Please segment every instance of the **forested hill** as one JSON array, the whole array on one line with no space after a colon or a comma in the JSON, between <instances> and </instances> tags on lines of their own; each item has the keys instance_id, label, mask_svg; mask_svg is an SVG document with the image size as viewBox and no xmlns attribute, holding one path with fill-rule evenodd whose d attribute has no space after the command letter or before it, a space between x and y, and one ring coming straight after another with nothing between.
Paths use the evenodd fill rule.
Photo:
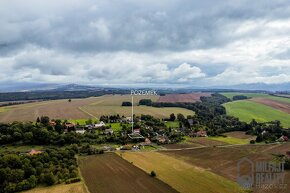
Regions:
<instances>
[{"instance_id":1,"label":"forested hill","mask_svg":"<svg viewBox=\"0 0 290 193\"><path fill-rule=\"evenodd\" d=\"M0 102L9 101L32 100L51 100L58 99L79 98L84 98L97 96L101 96L107 94L128 94L130 90L120 89L101 89L103 90L87 91L43 91L23 92L16 92L4 93L0 93Z\"/></svg>"}]
</instances>

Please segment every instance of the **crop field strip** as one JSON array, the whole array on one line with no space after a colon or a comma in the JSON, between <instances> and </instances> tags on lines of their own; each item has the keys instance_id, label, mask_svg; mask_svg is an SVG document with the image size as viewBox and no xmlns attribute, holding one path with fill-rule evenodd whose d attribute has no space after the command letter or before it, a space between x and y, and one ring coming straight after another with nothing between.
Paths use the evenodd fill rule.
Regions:
<instances>
[{"instance_id":1,"label":"crop field strip","mask_svg":"<svg viewBox=\"0 0 290 193\"><path fill-rule=\"evenodd\" d=\"M200 97L203 96L211 96L211 93L191 93L187 94L168 94L164 96L161 96L158 100L158 102L167 102L171 103L182 102L194 103L195 102L200 101Z\"/></svg>"},{"instance_id":2,"label":"crop field strip","mask_svg":"<svg viewBox=\"0 0 290 193\"><path fill-rule=\"evenodd\" d=\"M64 185L59 185L48 187L44 187L36 188L28 191L22 192L25 193L90 193L88 192L87 192L85 187L83 183L81 182L77 183L76 183Z\"/></svg>"},{"instance_id":3,"label":"crop field strip","mask_svg":"<svg viewBox=\"0 0 290 193\"><path fill-rule=\"evenodd\" d=\"M82 107L82 109L91 114L97 117L101 116L102 115L108 115L117 114L127 116L131 116L131 107L125 107L121 106L122 102L127 101L131 101L131 95L108 95L106 96L98 97L97 101L91 104L86 105ZM159 96L134 96L134 113L135 115L148 114L158 118L163 118L168 117L172 113L178 114L179 113L184 114L185 116L194 114L194 112L186 109L174 107L167 107L161 108L146 106L138 106L138 104L139 100L144 99L151 99L153 102L158 100Z\"/></svg>"},{"instance_id":4,"label":"crop field strip","mask_svg":"<svg viewBox=\"0 0 290 193\"><path fill-rule=\"evenodd\" d=\"M94 156L79 157L79 162L81 173L90 192L91 193L118 193L122 192L131 193L177 193L177 191L158 179L152 177L147 173L136 167L132 164L123 159L114 153L106 153L106 154Z\"/></svg>"},{"instance_id":5,"label":"crop field strip","mask_svg":"<svg viewBox=\"0 0 290 193\"><path fill-rule=\"evenodd\" d=\"M237 170L237 164L238 160L244 157L248 158L252 161L257 161L266 160L268 161L273 159L273 154L285 154L290 148L290 143L285 143L281 144L247 145L239 145L223 147L208 147L192 149L188 150L176 151L160 151L160 153L173 157L180 160L183 160L188 163L208 170L214 173L236 182ZM286 171L285 180L287 184L287 191L279 191L285 193L290 189L290 181L290 171ZM258 189L253 192L260 192Z\"/></svg>"},{"instance_id":6,"label":"crop field strip","mask_svg":"<svg viewBox=\"0 0 290 193\"><path fill-rule=\"evenodd\" d=\"M88 118L92 118L89 115L79 110L78 107L87 104L94 102L95 98L89 98L85 99L75 99L71 101L73 102L68 102L68 100L57 100L47 101L21 105L9 106L4 112L0 113L0 122L21 121L35 121L38 116L46 115L52 118L59 119L69 119Z\"/></svg>"},{"instance_id":7,"label":"crop field strip","mask_svg":"<svg viewBox=\"0 0 290 193\"><path fill-rule=\"evenodd\" d=\"M147 172L154 170L156 173L158 178L171 186L181 193L202 193L200 192L214 193L218 192L229 193L242 192L237 184L229 180L215 174L204 169L191 164L189 164L180 159L165 155L158 152L126 152L121 154L122 157Z\"/></svg>"},{"instance_id":8,"label":"crop field strip","mask_svg":"<svg viewBox=\"0 0 290 193\"><path fill-rule=\"evenodd\" d=\"M249 100L260 104L261 104L272 107L273 108L287 113L290 114L290 103L286 102L283 102L269 99L265 98L254 98Z\"/></svg>"},{"instance_id":9,"label":"crop field strip","mask_svg":"<svg viewBox=\"0 0 290 193\"><path fill-rule=\"evenodd\" d=\"M233 96L239 95L243 95L253 99L257 98L261 98L275 101L280 102L286 103L290 103L290 98L281 97L277 96L269 95L270 94L256 93L248 93L234 92L231 92L227 93L220 93L223 95L229 98L229 99L233 99Z\"/></svg>"}]
</instances>

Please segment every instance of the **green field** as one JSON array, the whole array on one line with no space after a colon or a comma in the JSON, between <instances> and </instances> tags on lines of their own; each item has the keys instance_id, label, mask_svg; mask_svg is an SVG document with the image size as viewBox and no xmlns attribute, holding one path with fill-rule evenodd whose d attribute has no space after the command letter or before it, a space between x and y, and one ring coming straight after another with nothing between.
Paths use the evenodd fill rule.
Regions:
<instances>
[{"instance_id":1,"label":"green field","mask_svg":"<svg viewBox=\"0 0 290 193\"><path fill-rule=\"evenodd\" d=\"M90 119L71 119L73 120L69 120L67 121L75 124L86 125L86 122ZM98 120L96 119L91 119L93 123L98 122Z\"/></svg>"},{"instance_id":2,"label":"green field","mask_svg":"<svg viewBox=\"0 0 290 193\"><path fill-rule=\"evenodd\" d=\"M242 139L231 137L226 137L218 136L216 137L208 137L208 139L213 140L224 142L229 144L238 145L249 144L250 140L248 139Z\"/></svg>"},{"instance_id":3,"label":"green field","mask_svg":"<svg viewBox=\"0 0 290 193\"><path fill-rule=\"evenodd\" d=\"M107 125L112 127L110 128L112 128L114 132L119 132L122 128L121 123L109 123ZM125 124L126 123L122 123L124 126ZM127 124L125 125L129 126L129 124Z\"/></svg>"},{"instance_id":4,"label":"green field","mask_svg":"<svg viewBox=\"0 0 290 193\"><path fill-rule=\"evenodd\" d=\"M223 104L227 110L227 114L237 117L241 120L244 121L249 122L253 119L254 119L259 122L266 122L276 120L280 120L283 126L288 127L290 127L290 115L285 112L280 111L267 106L250 101L246 100L240 100L238 101L231 102L224 104Z\"/></svg>"},{"instance_id":5,"label":"green field","mask_svg":"<svg viewBox=\"0 0 290 193\"><path fill-rule=\"evenodd\" d=\"M155 171L157 175L157 178L163 181L178 191L182 193L199 193L204 192L211 193L215 193L219 192L228 193L242 192L237 184L225 178L199 167L197 167L186 162L181 159L177 159L157 152L126 152L121 154L122 157L148 173Z\"/></svg>"},{"instance_id":6,"label":"green field","mask_svg":"<svg viewBox=\"0 0 290 193\"><path fill-rule=\"evenodd\" d=\"M14 146L8 145L10 146L2 146L0 149L0 153L7 152L18 152L25 153L31 151L32 149L37 150L43 150L44 148L44 146L33 145L29 146L30 145L26 146Z\"/></svg>"},{"instance_id":7,"label":"green field","mask_svg":"<svg viewBox=\"0 0 290 193\"><path fill-rule=\"evenodd\" d=\"M179 128L179 121L169 121L165 122L165 125L169 128Z\"/></svg>"},{"instance_id":8,"label":"green field","mask_svg":"<svg viewBox=\"0 0 290 193\"><path fill-rule=\"evenodd\" d=\"M261 93L249 93L233 92L227 92L225 93L220 93L223 95L227 97L228 98L233 99L233 96L239 95L243 95L251 98L263 98L272 100L281 102L290 103L290 98L286 98L275 96L270 95Z\"/></svg>"}]
</instances>

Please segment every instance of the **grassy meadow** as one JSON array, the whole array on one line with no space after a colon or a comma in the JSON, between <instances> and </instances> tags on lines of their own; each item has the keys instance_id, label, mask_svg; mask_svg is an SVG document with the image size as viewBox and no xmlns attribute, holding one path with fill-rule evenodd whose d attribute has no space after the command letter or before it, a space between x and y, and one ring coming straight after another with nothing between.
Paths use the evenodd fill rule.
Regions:
<instances>
[{"instance_id":1,"label":"grassy meadow","mask_svg":"<svg viewBox=\"0 0 290 193\"><path fill-rule=\"evenodd\" d=\"M224 104L224 106L227 110L227 114L237 117L241 120L246 122L250 122L253 118L254 119L259 122L266 122L276 120L280 120L283 126L288 127L290 127L290 116L288 113L280 111L265 105L259 104L258 103L246 100L241 100L237 101L231 102Z\"/></svg>"},{"instance_id":2,"label":"grassy meadow","mask_svg":"<svg viewBox=\"0 0 290 193\"><path fill-rule=\"evenodd\" d=\"M224 93L220 93L223 95L227 97L228 98L233 99L233 96L239 95L243 95L251 98L263 98L272 100L280 102L289 103L290 103L290 98L286 98L275 96L270 95L261 93L250 93L234 92L228 92Z\"/></svg>"},{"instance_id":3,"label":"grassy meadow","mask_svg":"<svg viewBox=\"0 0 290 193\"><path fill-rule=\"evenodd\" d=\"M179 121L169 121L165 122L165 125L169 128L179 128Z\"/></svg>"},{"instance_id":4,"label":"grassy meadow","mask_svg":"<svg viewBox=\"0 0 290 193\"><path fill-rule=\"evenodd\" d=\"M86 189L84 184L82 182L78 182L80 183L67 184L51 186L52 187L43 187L35 188L31 190L23 192L24 193L89 193Z\"/></svg>"},{"instance_id":5,"label":"grassy meadow","mask_svg":"<svg viewBox=\"0 0 290 193\"><path fill-rule=\"evenodd\" d=\"M250 140L248 139L242 139L231 137L224 137L220 136L217 136L213 137L208 137L208 139L213 140L224 142L230 144L236 145L240 145L249 144L250 142Z\"/></svg>"}]
</instances>

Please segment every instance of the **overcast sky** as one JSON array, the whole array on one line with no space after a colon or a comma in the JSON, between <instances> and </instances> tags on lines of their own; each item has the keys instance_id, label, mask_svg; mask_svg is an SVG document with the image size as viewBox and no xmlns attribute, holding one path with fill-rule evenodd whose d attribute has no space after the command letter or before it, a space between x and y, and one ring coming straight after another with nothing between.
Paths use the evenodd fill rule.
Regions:
<instances>
[{"instance_id":1,"label":"overcast sky","mask_svg":"<svg viewBox=\"0 0 290 193\"><path fill-rule=\"evenodd\" d=\"M248 1L182 0L57 0L0 0L0 83L19 82L71 83L113 85L121 84L160 85L179 84L197 86L228 85L247 83L282 83L290 81L290 3L286 1L272 0Z\"/></svg>"}]
</instances>

